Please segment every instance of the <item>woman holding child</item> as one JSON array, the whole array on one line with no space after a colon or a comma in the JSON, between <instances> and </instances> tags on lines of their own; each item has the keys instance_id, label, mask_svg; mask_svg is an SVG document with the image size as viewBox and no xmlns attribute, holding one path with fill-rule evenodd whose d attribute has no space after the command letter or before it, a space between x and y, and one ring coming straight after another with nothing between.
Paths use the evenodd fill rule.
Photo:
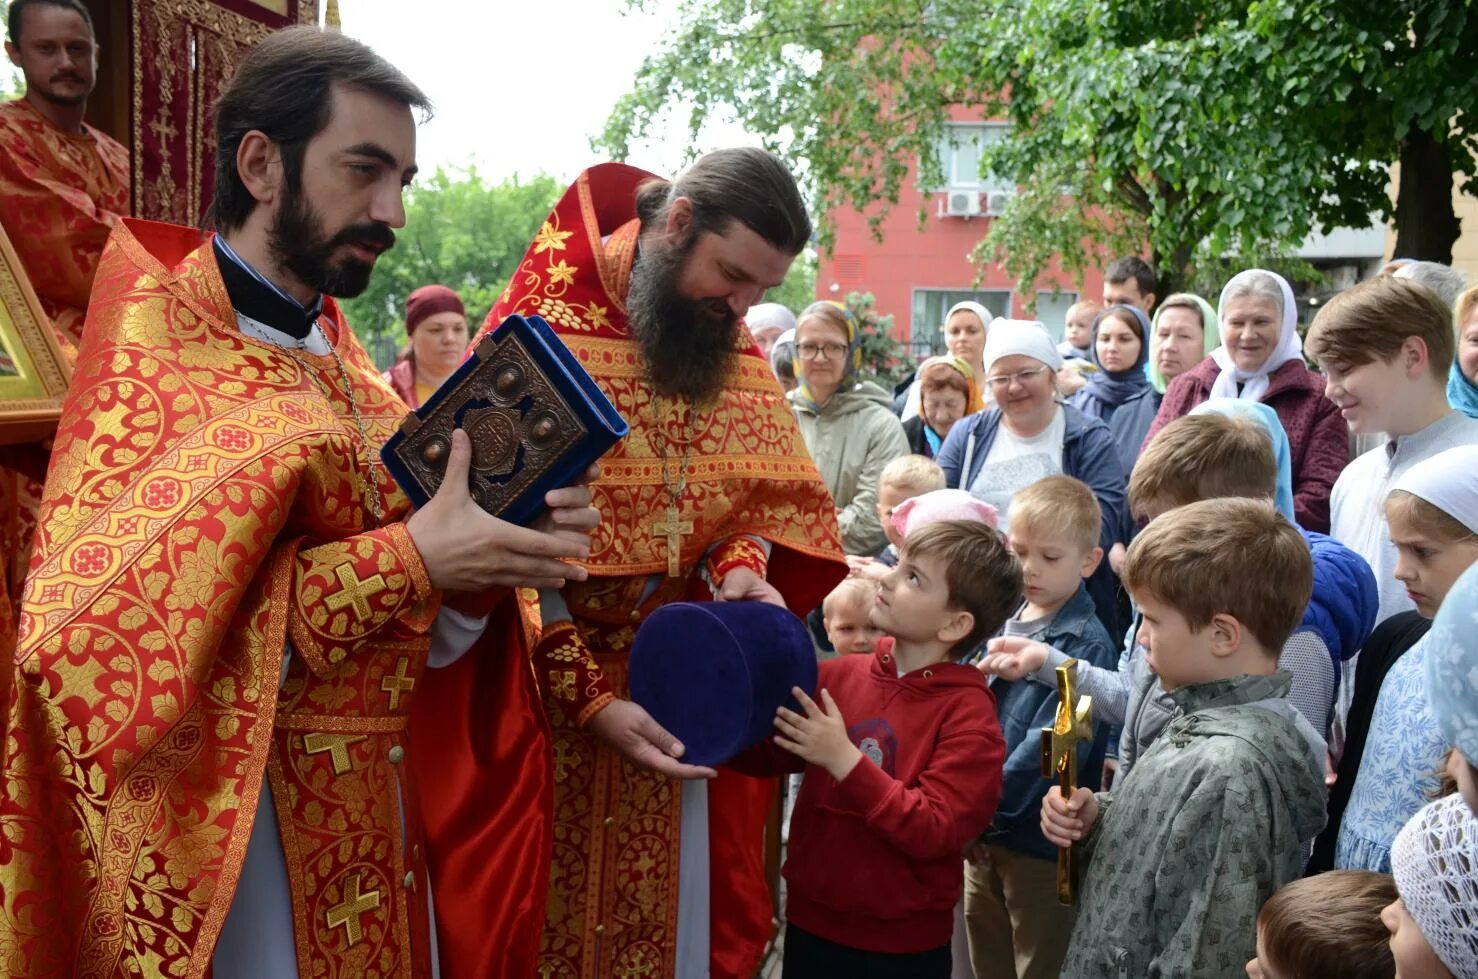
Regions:
<instances>
[{"instance_id":1,"label":"woman holding child","mask_svg":"<svg viewBox=\"0 0 1478 979\"><path fill-rule=\"evenodd\" d=\"M1292 451L1295 506L1299 526L1326 534L1330 526L1330 495L1334 482L1348 460L1349 434L1337 407L1324 396L1324 379L1304 364L1292 289L1284 278L1266 270L1249 269L1235 275L1224 288L1217 306L1222 345L1196 367L1171 382L1146 439L1152 439L1161 427L1213 396L1263 402L1275 410L1289 438Z\"/></svg>"},{"instance_id":2,"label":"woman holding child","mask_svg":"<svg viewBox=\"0 0 1478 979\"><path fill-rule=\"evenodd\" d=\"M820 300L802 311L796 326L794 370L800 386L787 394L807 447L836 503L844 551L850 555L875 556L887 543L876 512L880 471L892 460L909 452L902 425L890 409L891 399L874 383L857 381L855 374L860 366L860 339L855 318L839 304Z\"/></svg>"}]
</instances>

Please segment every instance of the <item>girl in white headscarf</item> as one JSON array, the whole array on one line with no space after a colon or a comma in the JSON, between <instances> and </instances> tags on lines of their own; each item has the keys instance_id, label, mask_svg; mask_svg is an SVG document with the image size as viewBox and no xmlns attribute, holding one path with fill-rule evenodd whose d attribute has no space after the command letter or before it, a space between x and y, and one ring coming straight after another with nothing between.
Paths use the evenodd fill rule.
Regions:
<instances>
[{"instance_id":1,"label":"girl in white headscarf","mask_svg":"<svg viewBox=\"0 0 1478 979\"><path fill-rule=\"evenodd\" d=\"M964 361L973 373L988 406L991 400L983 387L984 367L984 352L986 337L994 316L984 305L972 301L962 301L950 307L945 318L944 329L946 344L949 354ZM914 418L919 412L921 392L920 381L917 375L907 392L901 414L902 419Z\"/></svg>"},{"instance_id":2,"label":"girl in white headscarf","mask_svg":"<svg viewBox=\"0 0 1478 979\"><path fill-rule=\"evenodd\" d=\"M1291 452L1296 520L1306 531L1329 532L1329 499L1333 484L1348 461L1349 431L1336 406L1324 396L1324 378L1305 366L1293 292L1284 278L1267 270L1249 269L1235 275L1222 290L1218 310L1222 344L1195 368L1176 377L1168 387L1146 441L1153 438L1159 429L1213 396L1265 403L1275 411L1287 434Z\"/></svg>"}]
</instances>

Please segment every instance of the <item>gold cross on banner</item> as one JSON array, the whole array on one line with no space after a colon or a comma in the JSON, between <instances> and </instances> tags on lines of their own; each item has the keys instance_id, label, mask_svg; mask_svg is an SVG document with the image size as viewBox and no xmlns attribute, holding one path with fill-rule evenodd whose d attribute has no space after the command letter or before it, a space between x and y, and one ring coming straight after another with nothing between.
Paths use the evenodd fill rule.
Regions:
<instances>
[{"instance_id":1,"label":"gold cross on banner","mask_svg":"<svg viewBox=\"0 0 1478 979\"><path fill-rule=\"evenodd\" d=\"M351 606L361 619L368 619L373 613L368 599L385 590L387 586L384 577L377 573L361 581L357 576L352 563L344 563L335 568L335 575L341 585L341 590L326 598L325 603L330 610L336 612Z\"/></svg>"},{"instance_id":2,"label":"gold cross on banner","mask_svg":"<svg viewBox=\"0 0 1478 979\"><path fill-rule=\"evenodd\" d=\"M1054 726L1041 729L1041 769L1044 777L1057 779L1064 799L1069 798L1077 787L1078 742L1093 740L1092 698L1086 695L1078 698L1075 683L1077 660L1069 659L1056 669L1059 703ZM1076 846L1059 847L1057 876L1059 903L1070 906L1076 903L1079 873Z\"/></svg>"},{"instance_id":3,"label":"gold cross on banner","mask_svg":"<svg viewBox=\"0 0 1478 979\"><path fill-rule=\"evenodd\" d=\"M303 736L303 747L308 754L317 754L325 751L329 752L332 769L336 775L342 775L348 772L352 767L347 749L350 744L365 740L365 735L355 736L317 732Z\"/></svg>"},{"instance_id":4,"label":"gold cross on banner","mask_svg":"<svg viewBox=\"0 0 1478 979\"><path fill-rule=\"evenodd\" d=\"M344 926L349 946L356 944L364 937L360 920L361 915L380 906L380 891L371 891L361 894L359 890L361 875L356 873L345 879L343 887L343 902L325 911L327 923L330 930L336 927Z\"/></svg>"},{"instance_id":5,"label":"gold cross on banner","mask_svg":"<svg viewBox=\"0 0 1478 979\"><path fill-rule=\"evenodd\" d=\"M387 674L382 678L380 689L390 695L389 710L398 710L398 704L401 694L411 692L415 685L416 679L405 675L410 661L408 657L400 657L397 662L395 674Z\"/></svg>"},{"instance_id":6,"label":"gold cross on banner","mask_svg":"<svg viewBox=\"0 0 1478 979\"><path fill-rule=\"evenodd\" d=\"M666 541L668 568L668 577L680 577L680 565L682 537L695 531L693 521L680 519L680 509L676 502L670 502L667 507L665 520L655 522L652 526L652 531L655 536L665 535Z\"/></svg>"}]
</instances>

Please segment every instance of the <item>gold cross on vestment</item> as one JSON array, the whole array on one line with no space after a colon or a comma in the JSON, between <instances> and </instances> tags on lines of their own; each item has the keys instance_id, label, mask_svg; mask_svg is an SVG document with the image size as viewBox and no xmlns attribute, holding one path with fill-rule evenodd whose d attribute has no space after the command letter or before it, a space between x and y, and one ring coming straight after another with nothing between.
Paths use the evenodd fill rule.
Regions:
<instances>
[{"instance_id":1,"label":"gold cross on vestment","mask_svg":"<svg viewBox=\"0 0 1478 979\"><path fill-rule=\"evenodd\" d=\"M568 751L566 743L562 741L556 743L553 756L553 764L556 781L561 782L565 780L567 767L572 767L579 762L579 756Z\"/></svg>"},{"instance_id":2,"label":"gold cross on vestment","mask_svg":"<svg viewBox=\"0 0 1478 979\"><path fill-rule=\"evenodd\" d=\"M377 573L361 581L357 576L352 562L338 565L334 572L341 585L341 590L326 598L325 603L330 610L336 612L351 606L361 619L368 619L373 613L368 599L385 590L387 586L384 577Z\"/></svg>"},{"instance_id":3,"label":"gold cross on vestment","mask_svg":"<svg viewBox=\"0 0 1478 979\"><path fill-rule=\"evenodd\" d=\"M360 920L361 915L380 906L380 891L371 891L361 894L359 889L361 874L355 873L345 879L343 887L343 902L326 911L326 918L329 929L341 926L345 928L346 935L350 946L357 944L364 937Z\"/></svg>"},{"instance_id":4,"label":"gold cross on vestment","mask_svg":"<svg viewBox=\"0 0 1478 979\"><path fill-rule=\"evenodd\" d=\"M329 751L331 764L334 774L341 775L349 771L352 767L347 749L350 744L365 740L365 735L355 736L317 732L303 736L303 747L308 754L316 754Z\"/></svg>"},{"instance_id":5,"label":"gold cross on vestment","mask_svg":"<svg viewBox=\"0 0 1478 979\"><path fill-rule=\"evenodd\" d=\"M652 526L652 531L655 536L665 535L669 577L679 577L681 569L680 565L682 537L694 532L693 520L680 520L680 508L676 502L670 502L666 508L666 519L655 522Z\"/></svg>"},{"instance_id":6,"label":"gold cross on vestment","mask_svg":"<svg viewBox=\"0 0 1478 979\"><path fill-rule=\"evenodd\" d=\"M390 695L389 707L391 711L398 709L398 704L401 694L411 692L415 685L416 679L405 675L410 661L408 657L400 657L397 662L395 674L387 674L382 678L380 689Z\"/></svg>"}]
</instances>

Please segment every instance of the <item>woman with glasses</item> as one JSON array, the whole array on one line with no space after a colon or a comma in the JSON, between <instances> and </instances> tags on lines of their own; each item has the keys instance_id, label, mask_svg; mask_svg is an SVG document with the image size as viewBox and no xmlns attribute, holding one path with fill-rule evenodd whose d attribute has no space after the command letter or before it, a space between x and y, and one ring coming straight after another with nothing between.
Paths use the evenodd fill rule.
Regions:
<instances>
[{"instance_id":1,"label":"woman with glasses","mask_svg":"<svg viewBox=\"0 0 1478 979\"><path fill-rule=\"evenodd\" d=\"M1284 278L1267 270L1251 269L1237 273L1224 287L1218 305L1221 345L1196 367L1176 377L1168 387L1147 440L1169 423L1210 398L1221 397L1264 403L1275 411L1288 437L1291 448L1295 511L1299 527L1322 533L1329 533L1331 487L1349 460L1349 432L1339 408L1324 396L1325 379L1305 365L1292 288Z\"/></svg>"},{"instance_id":2,"label":"woman with glasses","mask_svg":"<svg viewBox=\"0 0 1478 979\"><path fill-rule=\"evenodd\" d=\"M888 462L910 451L901 423L891 410L891 398L872 382L859 382L855 376L860 366L860 338L855 317L835 302L820 301L803 310L796 325L794 370L800 386L787 395L795 412L805 443L836 503L844 551L849 555L876 556L887 543L876 513L879 476Z\"/></svg>"},{"instance_id":3,"label":"woman with glasses","mask_svg":"<svg viewBox=\"0 0 1478 979\"><path fill-rule=\"evenodd\" d=\"M1117 541L1127 540L1126 476L1120 461L1118 449L1107 425L1059 399L1055 374L1063 359L1045 328L1037 322L997 319L991 324L984 352L986 383L995 405L954 425L936 457L949 486L964 489L999 509L1001 532L1009 532L1009 500L1019 490L1049 475L1064 474L1081 480L1093 490L1101 506L1100 544L1106 555ZM1121 624L1114 575L1103 561L1087 583L1100 619L1112 635L1122 635L1127 622Z\"/></svg>"}]
</instances>

